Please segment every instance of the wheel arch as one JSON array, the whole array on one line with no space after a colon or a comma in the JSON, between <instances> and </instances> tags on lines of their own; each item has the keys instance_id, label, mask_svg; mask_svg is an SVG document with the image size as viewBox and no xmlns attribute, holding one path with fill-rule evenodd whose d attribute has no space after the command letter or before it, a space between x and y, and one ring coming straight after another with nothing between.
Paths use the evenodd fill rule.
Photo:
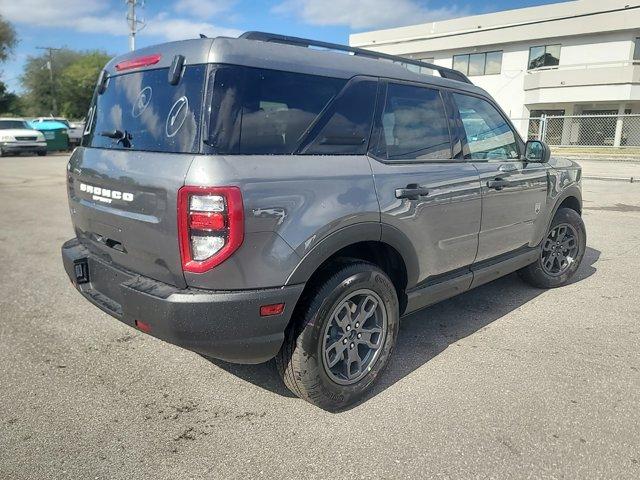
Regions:
<instances>
[{"instance_id":1,"label":"wheel arch","mask_svg":"<svg viewBox=\"0 0 640 480\"><path fill-rule=\"evenodd\" d=\"M381 268L392 280L396 288L402 313L406 305L406 291L407 287L415 284L418 274L417 254L408 239L398 230L393 227L376 223L363 223L345 227L327 236L311 250L304 257L288 278L287 285L302 283L313 284L315 279L322 274L331 263L339 259L350 258L371 262Z\"/></svg>"}]
</instances>

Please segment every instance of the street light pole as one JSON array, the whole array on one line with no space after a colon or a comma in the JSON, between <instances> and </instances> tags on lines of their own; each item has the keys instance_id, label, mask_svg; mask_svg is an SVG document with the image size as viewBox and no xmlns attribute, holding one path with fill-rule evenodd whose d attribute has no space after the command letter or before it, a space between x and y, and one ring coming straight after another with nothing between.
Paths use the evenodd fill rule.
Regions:
<instances>
[{"instance_id":1,"label":"street light pole","mask_svg":"<svg viewBox=\"0 0 640 480\"><path fill-rule=\"evenodd\" d=\"M144 21L138 19L136 11L136 7L142 7L144 3L139 0L126 0L128 7L127 17L126 18L128 23L129 29L129 47L130 51L135 50L135 46L136 34L145 27Z\"/></svg>"},{"instance_id":2,"label":"street light pole","mask_svg":"<svg viewBox=\"0 0 640 480\"><path fill-rule=\"evenodd\" d=\"M35 47L40 50L45 50L48 52L48 56L47 67L49 71L50 84L50 88L52 104L52 115L55 116L58 114L58 107L57 103L55 83L55 79L53 71L53 51L62 50L58 48L48 47Z\"/></svg>"}]
</instances>

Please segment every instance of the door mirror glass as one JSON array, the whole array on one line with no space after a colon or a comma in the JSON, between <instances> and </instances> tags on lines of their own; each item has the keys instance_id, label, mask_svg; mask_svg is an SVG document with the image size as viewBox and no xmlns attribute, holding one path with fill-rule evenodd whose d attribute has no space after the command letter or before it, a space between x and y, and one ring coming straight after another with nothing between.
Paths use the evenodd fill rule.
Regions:
<instances>
[{"instance_id":1,"label":"door mirror glass","mask_svg":"<svg viewBox=\"0 0 640 480\"><path fill-rule=\"evenodd\" d=\"M550 157L550 150L548 146L543 142L539 141L527 141L525 149L525 159L529 162L534 162L545 163L549 161Z\"/></svg>"}]
</instances>

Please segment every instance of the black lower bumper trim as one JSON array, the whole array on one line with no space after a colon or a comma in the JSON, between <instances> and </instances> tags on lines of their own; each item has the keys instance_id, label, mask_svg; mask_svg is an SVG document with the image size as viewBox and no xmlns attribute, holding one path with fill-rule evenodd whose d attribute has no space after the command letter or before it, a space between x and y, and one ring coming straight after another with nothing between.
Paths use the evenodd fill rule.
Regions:
<instances>
[{"instance_id":1,"label":"black lower bumper trim","mask_svg":"<svg viewBox=\"0 0 640 480\"><path fill-rule=\"evenodd\" d=\"M147 333L171 343L207 356L235 363L261 363L275 357L284 339L284 332L305 285L295 285L272 289L233 291L211 291L191 289L180 289L121 269L91 254L76 238L62 245L62 254L65 270L79 292L88 300L110 315L133 327L136 321L142 322L149 327ZM280 315L260 317L260 306L285 302L284 312ZM77 283L75 265L80 261L87 261L89 283Z\"/></svg>"}]
</instances>

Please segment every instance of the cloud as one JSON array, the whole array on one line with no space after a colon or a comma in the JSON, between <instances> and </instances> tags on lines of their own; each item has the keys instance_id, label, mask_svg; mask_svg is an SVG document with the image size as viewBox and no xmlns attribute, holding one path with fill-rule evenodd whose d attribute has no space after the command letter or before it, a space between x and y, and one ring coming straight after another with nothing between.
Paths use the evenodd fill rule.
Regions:
<instances>
[{"instance_id":1,"label":"cloud","mask_svg":"<svg viewBox=\"0 0 640 480\"><path fill-rule=\"evenodd\" d=\"M393 27L441 20L464 15L467 11L453 4L449 7L431 8L423 2L415 0L335 0L331 1L321 0L284 0L273 8L273 12L297 17L308 24L322 26L345 26L355 30L371 28Z\"/></svg>"},{"instance_id":2,"label":"cloud","mask_svg":"<svg viewBox=\"0 0 640 480\"><path fill-rule=\"evenodd\" d=\"M174 10L179 14L195 17L208 19L219 14L229 12L234 7L237 2L236 0L177 0L174 6Z\"/></svg>"},{"instance_id":3,"label":"cloud","mask_svg":"<svg viewBox=\"0 0 640 480\"><path fill-rule=\"evenodd\" d=\"M197 38L200 33L207 35L208 37L225 36L236 37L242 32L234 29L216 26L209 23L176 18L167 18L162 14L147 21L147 25L143 31L144 34L161 37L170 40L178 40L192 38Z\"/></svg>"},{"instance_id":4,"label":"cloud","mask_svg":"<svg viewBox=\"0 0 640 480\"><path fill-rule=\"evenodd\" d=\"M129 34L125 18L124 1L121 7L115 8L106 1L102 0L0 0L0 10L4 18L14 23L49 28L66 28L80 32L123 36ZM145 18L147 24L141 35L155 36L167 40L177 40L189 38L197 38L199 33L211 36L237 36L240 32L236 30L217 26L202 20L194 20L164 13ZM211 15L233 6L234 0L177 0L175 8L186 15L205 19L205 14ZM198 6L204 10L197 11Z\"/></svg>"}]
</instances>

